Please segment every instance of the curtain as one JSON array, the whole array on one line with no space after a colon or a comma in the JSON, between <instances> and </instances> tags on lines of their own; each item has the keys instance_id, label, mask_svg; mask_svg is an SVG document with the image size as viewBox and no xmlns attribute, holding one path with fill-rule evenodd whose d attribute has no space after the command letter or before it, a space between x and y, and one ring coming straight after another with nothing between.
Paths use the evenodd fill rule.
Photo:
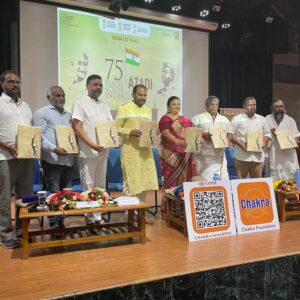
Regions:
<instances>
[{"instance_id":1,"label":"curtain","mask_svg":"<svg viewBox=\"0 0 300 300\"><path fill-rule=\"evenodd\" d=\"M243 99L248 96L254 96L257 102L257 113L265 115L270 113L270 105L272 101L273 66L272 54L268 53L251 51L236 50L232 47L226 48L217 48L217 43L218 43L214 37L210 36L209 79L209 94L218 96L220 99L220 107L242 108Z\"/></svg>"}]
</instances>

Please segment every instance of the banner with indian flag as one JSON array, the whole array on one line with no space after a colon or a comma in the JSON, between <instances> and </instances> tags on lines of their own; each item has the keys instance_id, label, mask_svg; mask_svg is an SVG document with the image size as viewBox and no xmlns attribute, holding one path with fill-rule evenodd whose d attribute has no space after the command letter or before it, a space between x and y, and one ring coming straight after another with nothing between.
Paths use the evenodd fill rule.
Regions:
<instances>
[{"instance_id":1,"label":"banner with indian flag","mask_svg":"<svg viewBox=\"0 0 300 300\"><path fill-rule=\"evenodd\" d=\"M137 21L96 15L63 8L58 8L58 17L59 81L61 85L66 87L66 100L65 108L71 110L74 99L86 92L85 82L88 75L101 73L104 88L101 96L113 112L121 105L132 99L132 91L134 86L140 84L145 85L147 89L147 106L152 109L153 120L159 120L161 116L165 114L167 99L173 95L182 96L182 29L164 26Z\"/></svg>"},{"instance_id":2,"label":"banner with indian flag","mask_svg":"<svg viewBox=\"0 0 300 300\"><path fill-rule=\"evenodd\" d=\"M138 66L140 65L140 54L130 49L126 48L125 47L126 51L126 63Z\"/></svg>"}]
</instances>

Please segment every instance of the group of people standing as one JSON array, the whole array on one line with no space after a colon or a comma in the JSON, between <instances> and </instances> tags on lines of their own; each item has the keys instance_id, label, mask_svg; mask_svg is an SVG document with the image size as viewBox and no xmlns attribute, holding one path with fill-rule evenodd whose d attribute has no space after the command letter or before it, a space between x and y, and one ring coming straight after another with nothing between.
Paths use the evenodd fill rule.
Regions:
<instances>
[{"instance_id":1,"label":"group of people standing","mask_svg":"<svg viewBox=\"0 0 300 300\"><path fill-rule=\"evenodd\" d=\"M47 97L49 104L32 114L28 105L20 98L21 84L20 76L14 71L4 71L0 77L0 82L3 92L0 98L0 243L5 247L11 249L20 246L20 230L17 214L14 232L11 219L11 195L13 187L17 199L32 193L33 159L18 159L15 142L18 124L32 125L42 127L42 147L41 162L46 182L46 189L53 193L71 186L75 155L58 146L55 137L55 125L63 125L72 126L78 138L79 152L79 167L82 189L86 190L95 187L105 187L108 150L100 146L97 142L95 131L96 121L112 120L109 107L99 99L103 88L102 78L98 75L90 75L86 81L87 95L73 102L72 113L65 110L65 94L62 87L55 85L48 88ZM161 138L159 146L160 162L163 179L163 190L191 180L193 176L201 176L203 180L211 180L216 172L221 179L228 179L227 164L223 149L214 149L209 131L210 127L221 127L225 129L228 141L236 145L235 158L238 178L245 178L249 173L251 177L261 177L266 154L246 151L246 140L247 128L262 130L264 135L263 150L271 143L270 159L271 175L275 175L278 168L285 169L289 177L299 165L293 149L286 155L279 151L276 142L276 129L292 129L294 137L299 140L300 134L297 129L295 121L285 114L282 100L274 100L272 114L266 118L256 114L256 101L252 96L244 99L244 113L233 118L232 122L218 113L219 99L210 95L206 100L206 111L190 119L180 115L181 103L177 96L171 96L167 102L167 112L160 120L158 125ZM151 148L139 147L139 139L142 133L139 128L139 121L152 119L151 109L145 105L147 98L147 88L142 85L136 85L132 92L132 101L119 107L116 118L119 136L122 136L121 164L123 175L123 190L126 195L139 197L141 201L145 200L146 191L158 189L156 169ZM203 140L200 153L194 154L186 152L185 130L189 127L199 127L203 129ZM93 213L85 216L86 224L103 223L101 214ZM52 227L64 227L63 218L51 217L48 224ZM153 223L153 220L147 218L145 223Z\"/></svg>"},{"instance_id":2,"label":"group of people standing","mask_svg":"<svg viewBox=\"0 0 300 300\"><path fill-rule=\"evenodd\" d=\"M0 83L3 91L0 100L0 237L0 242L3 247L10 249L18 247L20 243L21 231L18 220L18 213L16 213L15 231L13 229L11 215L11 195L13 189L17 199L32 194L34 164L32 159L21 159L17 158L16 138L18 125L32 125L41 127L42 135L41 161L46 183L46 189L50 192L54 193L65 188L71 187L75 155L67 153L65 149L58 147L55 136L55 125L61 125L72 126L78 138L79 152L79 169L82 189L86 190L95 187L106 187L106 175L108 150L100 146L97 142L95 131L95 122L100 121L112 120L109 107L99 99L103 88L102 78L98 75L90 75L86 81L87 95L73 102L72 113L65 110L65 94L62 87L55 85L50 87L47 93L48 105L37 110L33 115L28 105L19 97L21 90L21 78L15 71L9 70L0 74ZM132 93L133 101L119 108L116 119L120 134L123 138L121 161L124 180L124 193L131 196L136 195L143 201L145 197L145 191L158 189L156 170L152 152L150 148L138 148L138 141L141 134L139 127L139 120L152 120L151 109L145 106L147 91L143 85L136 85ZM104 223L100 214L94 213L85 215L86 224ZM64 220L60 217L50 217L49 222L50 227L64 227ZM146 222L153 223L152 219L147 219Z\"/></svg>"},{"instance_id":3,"label":"group of people standing","mask_svg":"<svg viewBox=\"0 0 300 300\"><path fill-rule=\"evenodd\" d=\"M256 99L252 97L246 97L243 102L243 108L244 112L232 118L231 122L224 116L218 114L219 100L216 96L209 96L205 102L206 111L193 117L191 121L187 118L179 115L180 109L180 101L178 97L170 97L168 101L168 112L160 119L159 128L162 136L160 146L161 171L164 177L164 188L177 185L185 181L190 181L194 175L203 180L212 180L215 174L219 179L229 179L225 152L225 148L214 149L209 129L213 127L220 127L224 129L229 145L235 145L234 158L237 179L241 179L250 176L250 178L259 178L263 176L271 177L275 180L284 179L294 179L295 171L299 168L299 164L295 148L281 150L276 135L276 130L290 130L295 141L300 144L300 135L295 120L286 114L283 101L279 99L274 100L271 107L272 113L266 117L256 114ZM194 154L185 152L185 130L189 127L198 127L203 129L201 151ZM263 139L260 151L255 152L247 151L247 130L255 130L263 132Z\"/></svg>"}]
</instances>

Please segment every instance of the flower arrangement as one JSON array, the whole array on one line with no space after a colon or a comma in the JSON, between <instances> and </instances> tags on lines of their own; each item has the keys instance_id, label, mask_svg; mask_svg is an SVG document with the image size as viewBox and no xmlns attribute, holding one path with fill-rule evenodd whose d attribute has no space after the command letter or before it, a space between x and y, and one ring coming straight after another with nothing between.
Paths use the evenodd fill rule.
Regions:
<instances>
[{"instance_id":1,"label":"flower arrangement","mask_svg":"<svg viewBox=\"0 0 300 300\"><path fill-rule=\"evenodd\" d=\"M80 193L66 190L64 191L60 191L56 193L49 195L46 199L46 203L50 210L53 211L71 209L75 209L76 207L76 201L80 201L83 198Z\"/></svg>"},{"instance_id":2,"label":"flower arrangement","mask_svg":"<svg viewBox=\"0 0 300 300\"><path fill-rule=\"evenodd\" d=\"M289 180L281 180L283 181L278 181L273 183L273 184L275 191L282 192L291 192L296 189L296 187L295 183Z\"/></svg>"},{"instance_id":3,"label":"flower arrangement","mask_svg":"<svg viewBox=\"0 0 300 300\"><path fill-rule=\"evenodd\" d=\"M181 188L179 188L175 191L174 192L175 197L180 200L184 200L184 192L183 187Z\"/></svg>"},{"instance_id":4,"label":"flower arrangement","mask_svg":"<svg viewBox=\"0 0 300 300\"><path fill-rule=\"evenodd\" d=\"M93 201L97 201L100 207L107 206L113 206L117 204L111 199L105 189L97 188L93 188L81 193L66 190L57 192L57 193L49 195L46 199L46 203L50 211L66 210L73 209L77 209L76 202L79 201L86 201L88 202Z\"/></svg>"},{"instance_id":5,"label":"flower arrangement","mask_svg":"<svg viewBox=\"0 0 300 300\"><path fill-rule=\"evenodd\" d=\"M181 184L177 186L172 188L166 189L165 192L166 193L170 194L179 200L184 200L184 195L183 184Z\"/></svg>"},{"instance_id":6,"label":"flower arrangement","mask_svg":"<svg viewBox=\"0 0 300 300\"><path fill-rule=\"evenodd\" d=\"M83 200L86 201L98 201L100 206L116 205L115 204L115 202L111 199L110 198L109 194L107 193L105 189L99 188L93 188L81 193L81 195Z\"/></svg>"}]
</instances>

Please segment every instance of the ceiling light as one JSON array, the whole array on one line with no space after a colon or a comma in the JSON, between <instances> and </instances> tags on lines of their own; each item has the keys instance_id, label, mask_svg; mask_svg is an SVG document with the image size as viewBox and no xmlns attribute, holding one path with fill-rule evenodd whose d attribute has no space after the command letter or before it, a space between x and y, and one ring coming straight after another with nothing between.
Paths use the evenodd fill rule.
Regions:
<instances>
[{"instance_id":1,"label":"ceiling light","mask_svg":"<svg viewBox=\"0 0 300 300\"><path fill-rule=\"evenodd\" d=\"M153 0L144 0L146 4L147 3L151 3L155 1Z\"/></svg>"},{"instance_id":2,"label":"ceiling light","mask_svg":"<svg viewBox=\"0 0 300 300\"><path fill-rule=\"evenodd\" d=\"M181 10L181 5L174 5L173 7L172 5L172 10L173 12L177 12Z\"/></svg>"},{"instance_id":3,"label":"ceiling light","mask_svg":"<svg viewBox=\"0 0 300 300\"><path fill-rule=\"evenodd\" d=\"M209 10L203 9L205 10L200 11L200 15L201 17L205 17L209 15Z\"/></svg>"},{"instance_id":4,"label":"ceiling light","mask_svg":"<svg viewBox=\"0 0 300 300\"><path fill-rule=\"evenodd\" d=\"M222 29L227 29L231 27L231 24L229 23L223 23L221 26Z\"/></svg>"}]
</instances>

